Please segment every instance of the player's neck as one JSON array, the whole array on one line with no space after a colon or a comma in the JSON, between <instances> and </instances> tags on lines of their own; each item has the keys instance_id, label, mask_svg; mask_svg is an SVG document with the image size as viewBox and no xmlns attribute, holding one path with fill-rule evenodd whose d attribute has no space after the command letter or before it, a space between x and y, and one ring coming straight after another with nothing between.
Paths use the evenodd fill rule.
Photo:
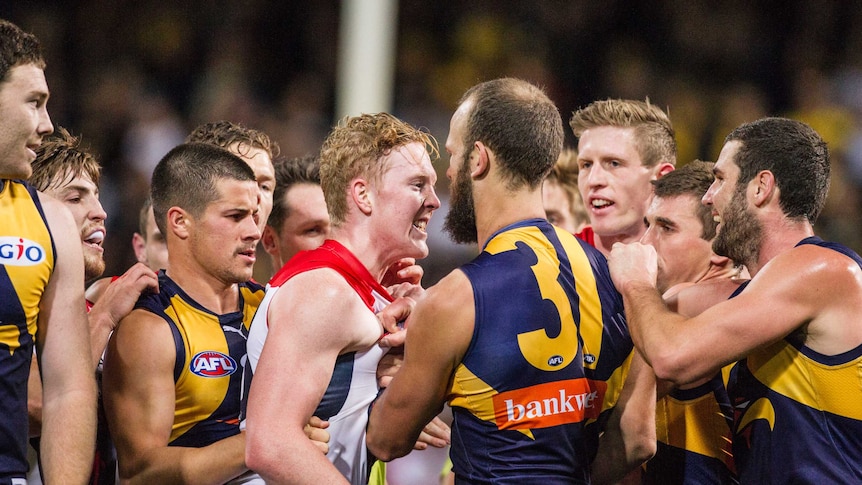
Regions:
<instances>
[{"instance_id":1,"label":"player's neck","mask_svg":"<svg viewBox=\"0 0 862 485\"><path fill-rule=\"evenodd\" d=\"M609 235L601 235L595 232L594 235L595 247L606 256L610 253L614 243L619 242L628 244L629 243L638 242L645 231L642 231L637 233L624 233Z\"/></svg>"},{"instance_id":2,"label":"player's neck","mask_svg":"<svg viewBox=\"0 0 862 485\"><path fill-rule=\"evenodd\" d=\"M339 227L332 227L329 238L338 242L350 251L363 265L377 281L381 281L388 267L400 258L393 259L393 253L381 244L380 238L374 237L374 232L370 230L370 226L347 222Z\"/></svg>"},{"instance_id":3,"label":"player's neck","mask_svg":"<svg viewBox=\"0 0 862 485\"><path fill-rule=\"evenodd\" d=\"M490 237L503 228L520 221L537 218L545 218L545 213L542 201L541 184L538 190L531 190L523 189L512 192L508 191L496 191L488 196L483 195L474 197L476 218L477 238L480 247L486 243Z\"/></svg>"},{"instance_id":4,"label":"player's neck","mask_svg":"<svg viewBox=\"0 0 862 485\"><path fill-rule=\"evenodd\" d=\"M726 259L723 264L710 264L705 274L697 281L698 283L713 280L735 278L739 276L740 270L734 264L732 260Z\"/></svg>"},{"instance_id":5,"label":"player's neck","mask_svg":"<svg viewBox=\"0 0 862 485\"><path fill-rule=\"evenodd\" d=\"M199 304L212 312L220 315L234 312L239 310L239 291L237 283L225 281L212 273L178 265L171 260L166 273L186 294Z\"/></svg>"},{"instance_id":6,"label":"player's neck","mask_svg":"<svg viewBox=\"0 0 862 485\"><path fill-rule=\"evenodd\" d=\"M814 235L813 226L807 221L793 221L784 218L771 224L767 222L763 224L761 240L757 260L745 265L752 277L770 261L778 255L791 249L804 239Z\"/></svg>"}]
</instances>

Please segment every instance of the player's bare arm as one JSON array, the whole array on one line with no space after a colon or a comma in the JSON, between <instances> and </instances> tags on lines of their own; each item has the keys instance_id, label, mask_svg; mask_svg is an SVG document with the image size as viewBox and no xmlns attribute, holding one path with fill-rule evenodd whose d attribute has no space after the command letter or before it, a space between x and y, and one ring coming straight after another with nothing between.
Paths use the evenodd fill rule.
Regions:
<instances>
[{"instance_id":1,"label":"player's bare arm","mask_svg":"<svg viewBox=\"0 0 862 485\"><path fill-rule=\"evenodd\" d=\"M99 362L110 335L122 318L130 313L139 297L145 291L158 292L158 279L156 273L142 263L137 263L122 275L104 288L98 300L89 300L95 302L88 316L89 321L91 349L95 363Z\"/></svg>"},{"instance_id":2,"label":"player's bare arm","mask_svg":"<svg viewBox=\"0 0 862 485\"><path fill-rule=\"evenodd\" d=\"M96 422L96 384L88 337L86 310L83 297L84 279L83 256L78 231L67 209L57 200L40 193L40 198L48 224L52 231L56 254L54 270L41 299L36 344L43 389L41 455L43 476L47 483L83 483L89 475L93 456Z\"/></svg>"},{"instance_id":3,"label":"player's bare arm","mask_svg":"<svg viewBox=\"0 0 862 485\"><path fill-rule=\"evenodd\" d=\"M181 483L188 484L223 483L248 470L244 464L244 434L239 434L202 448L168 447L174 420L175 396L174 369L176 354L172 335L168 324L156 315L140 309L131 312L120 324L110 340L103 373L104 403L118 455L120 478L128 483Z\"/></svg>"},{"instance_id":4,"label":"player's bare arm","mask_svg":"<svg viewBox=\"0 0 862 485\"><path fill-rule=\"evenodd\" d=\"M248 446L246 452L249 465L269 483L347 483L341 474L306 436L303 430L319 403L331 378L335 362L340 354L372 346L382 334L382 327L357 294L336 271L328 269L318 269L295 276L285 284L272 301L267 318L269 325L267 340L256 369L248 400L247 421ZM295 466L285 467L288 462Z\"/></svg>"},{"instance_id":5,"label":"player's bare arm","mask_svg":"<svg viewBox=\"0 0 862 485\"><path fill-rule=\"evenodd\" d=\"M631 365L618 401L611 415L599 442L599 448L592 466L592 479L594 484L616 483L655 454L656 450L656 423L655 419L656 391L656 380L652 370L635 350Z\"/></svg>"},{"instance_id":6,"label":"player's bare arm","mask_svg":"<svg viewBox=\"0 0 862 485\"><path fill-rule=\"evenodd\" d=\"M374 404L369 421L367 443L372 453L380 459L387 461L409 453L423 429L441 410L447 394L450 379L468 347L472 337L474 317L474 303L469 281L461 271L455 271L426 292L407 321L408 334L405 351L406 361L386 390Z\"/></svg>"},{"instance_id":7,"label":"player's bare arm","mask_svg":"<svg viewBox=\"0 0 862 485\"><path fill-rule=\"evenodd\" d=\"M715 374L722 366L740 359L755 349L779 340L797 331L804 332L807 346L826 355L834 355L858 346L861 336L843 334L818 323L827 320L830 312L858 311L858 305L837 304L847 297L844 289L858 285L859 271L847 257L845 262L823 249L805 246L798 247L779 255L758 271L746 289L737 297L717 304L694 318L687 319L666 309L658 293L642 272L636 276L638 261L645 261L649 250L638 244L616 247L610 258L612 276L624 298L633 340L659 377L684 385Z\"/></svg>"}]
</instances>

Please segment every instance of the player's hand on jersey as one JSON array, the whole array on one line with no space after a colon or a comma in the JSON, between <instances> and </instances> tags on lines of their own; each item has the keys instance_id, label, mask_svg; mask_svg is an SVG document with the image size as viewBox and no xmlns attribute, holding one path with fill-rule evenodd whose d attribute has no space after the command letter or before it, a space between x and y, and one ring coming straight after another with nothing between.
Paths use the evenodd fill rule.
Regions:
<instances>
[{"instance_id":1,"label":"player's hand on jersey","mask_svg":"<svg viewBox=\"0 0 862 485\"><path fill-rule=\"evenodd\" d=\"M640 282L655 286L657 274L657 255L653 246L637 242L629 244L615 243L608 257L608 263L612 280L619 291L622 292L625 285L632 282Z\"/></svg>"},{"instance_id":2,"label":"player's hand on jersey","mask_svg":"<svg viewBox=\"0 0 862 485\"><path fill-rule=\"evenodd\" d=\"M158 292L158 279L157 274L144 264L139 262L132 267L105 288L104 292L89 312L91 316L102 314L107 315L114 329L120 320L130 313L141 294L146 291Z\"/></svg>"},{"instance_id":3,"label":"player's hand on jersey","mask_svg":"<svg viewBox=\"0 0 862 485\"><path fill-rule=\"evenodd\" d=\"M376 315L384 330L387 334L380 340L379 344L384 347L397 347L403 345L406 338L406 331L403 327L403 323L411 313L416 304L413 298L401 296L397 298L378 313Z\"/></svg>"},{"instance_id":4,"label":"player's hand on jersey","mask_svg":"<svg viewBox=\"0 0 862 485\"><path fill-rule=\"evenodd\" d=\"M438 448L442 448L451 443L451 430L448 424L443 421L439 417L435 417L431 422L427 424L421 433L414 446L414 450L423 450L430 446Z\"/></svg>"},{"instance_id":5,"label":"player's hand on jersey","mask_svg":"<svg viewBox=\"0 0 862 485\"><path fill-rule=\"evenodd\" d=\"M329 427L329 422L323 420L316 416L312 416L304 427L304 431L306 435L324 454L328 453L329 449L328 443L330 439L330 433L325 429Z\"/></svg>"}]
</instances>

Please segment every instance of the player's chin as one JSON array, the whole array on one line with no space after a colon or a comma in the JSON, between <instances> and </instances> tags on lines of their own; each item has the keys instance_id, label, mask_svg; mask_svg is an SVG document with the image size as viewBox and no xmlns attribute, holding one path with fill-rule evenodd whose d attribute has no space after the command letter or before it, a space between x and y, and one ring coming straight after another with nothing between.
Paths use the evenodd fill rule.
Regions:
<instances>
[{"instance_id":1,"label":"player's chin","mask_svg":"<svg viewBox=\"0 0 862 485\"><path fill-rule=\"evenodd\" d=\"M427 241L427 234L423 234L422 238L414 238L413 243L413 248L416 253L408 256L416 259L420 259L428 256L429 252Z\"/></svg>"},{"instance_id":2,"label":"player's chin","mask_svg":"<svg viewBox=\"0 0 862 485\"><path fill-rule=\"evenodd\" d=\"M411 240L410 244L405 246L403 251L400 252L398 259L409 258L413 258L417 260L427 257L429 253L428 245L425 239L419 240L413 239L415 240Z\"/></svg>"},{"instance_id":3,"label":"player's chin","mask_svg":"<svg viewBox=\"0 0 862 485\"><path fill-rule=\"evenodd\" d=\"M248 267L237 268L231 272L232 281L237 283L244 282L251 280L253 276L253 266L246 266Z\"/></svg>"}]
</instances>

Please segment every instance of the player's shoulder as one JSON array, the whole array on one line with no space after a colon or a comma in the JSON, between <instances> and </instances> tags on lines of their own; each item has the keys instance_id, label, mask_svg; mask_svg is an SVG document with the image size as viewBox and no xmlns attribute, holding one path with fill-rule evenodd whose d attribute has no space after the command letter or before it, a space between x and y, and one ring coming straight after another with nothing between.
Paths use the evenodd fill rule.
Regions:
<instances>
[{"instance_id":1,"label":"player's shoulder","mask_svg":"<svg viewBox=\"0 0 862 485\"><path fill-rule=\"evenodd\" d=\"M789 278L809 285L813 279L821 279L827 281L837 278L851 277L856 278L862 271L860 267L862 260L858 260L859 256L849 250L841 251L835 248L847 249L837 245L800 244L777 255L764 266L758 274L758 279L777 278Z\"/></svg>"},{"instance_id":2,"label":"player's shoulder","mask_svg":"<svg viewBox=\"0 0 862 485\"><path fill-rule=\"evenodd\" d=\"M325 266L321 266L303 271L296 274L281 284L281 286L291 288L291 292L296 292L308 294L316 294L320 296L331 295L339 295L345 293L354 291L340 272L333 268Z\"/></svg>"},{"instance_id":3,"label":"player's shoulder","mask_svg":"<svg viewBox=\"0 0 862 485\"><path fill-rule=\"evenodd\" d=\"M471 282L464 272L459 269L455 269L437 283L425 291L422 298L416 303L424 307L429 307L441 312L451 311L456 312L466 307L473 304L473 287Z\"/></svg>"},{"instance_id":4,"label":"player's shoulder","mask_svg":"<svg viewBox=\"0 0 862 485\"><path fill-rule=\"evenodd\" d=\"M733 278L719 278L689 285L683 288L678 292L666 299L667 306L675 311L688 317L694 317L711 307L729 298L738 287L748 280Z\"/></svg>"},{"instance_id":5,"label":"player's shoulder","mask_svg":"<svg viewBox=\"0 0 862 485\"><path fill-rule=\"evenodd\" d=\"M143 308L136 308L123 318L116 327L112 338L121 348L132 348L146 352L164 347L173 340L173 334L167 322L162 318L150 311Z\"/></svg>"}]
</instances>

